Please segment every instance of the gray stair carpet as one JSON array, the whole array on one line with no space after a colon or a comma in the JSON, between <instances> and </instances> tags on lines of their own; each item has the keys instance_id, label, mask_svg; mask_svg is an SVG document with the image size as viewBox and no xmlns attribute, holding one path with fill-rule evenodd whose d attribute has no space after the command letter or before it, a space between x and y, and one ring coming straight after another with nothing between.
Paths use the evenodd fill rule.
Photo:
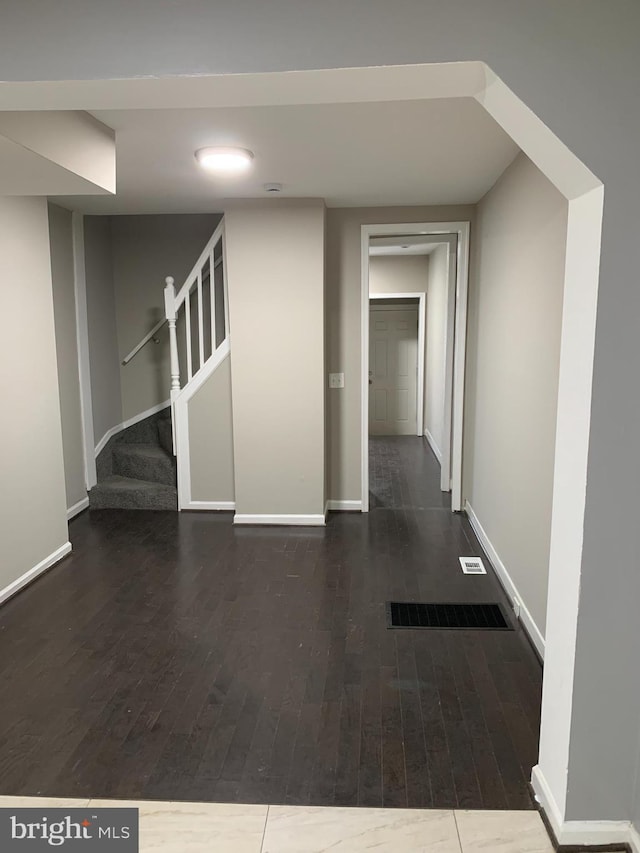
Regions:
<instances>
[{"instance_id":1,"label":"gray stair carpet","mask_svg":"<svg viewBox=\"0 0 640 853\"><path fill-rule=\"evenodd\" d=\"M176 464L172 451L172 431L170 407L132 426L113 437L98 456L97 463L98 484L89 491L90 509L119 508L124 509L177 510L177 487Z\"/></svg>"}]
</instances>

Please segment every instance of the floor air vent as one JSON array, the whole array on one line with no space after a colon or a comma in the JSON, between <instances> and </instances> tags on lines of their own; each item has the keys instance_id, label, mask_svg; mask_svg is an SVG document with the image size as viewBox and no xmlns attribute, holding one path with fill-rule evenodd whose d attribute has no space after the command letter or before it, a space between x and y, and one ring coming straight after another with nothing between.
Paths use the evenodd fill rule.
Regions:
<instances>
[{"instance_id":1,"label":"floor air vent","mask_svg":"<svg viewBox=\"0 0 640 853\"><path fill-rule=\"evenodd\" d=\"M486 570L481 559L477 557L460 557L459 560L464 574L486 574Z\"/></svg>"},{"instance_id":2,"label":"floor air vent","mask_svg":"<svg viewBox=\"0 0 640 853\"><path fill-rule=\"evenodd\" d=\"M441 629L492 630L514 630L505 618L501 605L495 604L438 603L387 602L387 616L388 628Z\"/></svg>"}]
</instances>

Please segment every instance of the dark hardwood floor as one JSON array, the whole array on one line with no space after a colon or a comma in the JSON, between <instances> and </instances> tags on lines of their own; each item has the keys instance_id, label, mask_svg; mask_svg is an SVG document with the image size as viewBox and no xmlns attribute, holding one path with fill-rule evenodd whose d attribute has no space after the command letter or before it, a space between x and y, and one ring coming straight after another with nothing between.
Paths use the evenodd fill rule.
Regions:
<instances>
[{"instance_id":1,"label":"dark hardwood floor","mask_svg":"<svg viewBox=\"0 0 640 853\"><path fill-rule=\"evenodd\" d=\"M110 510L87 512L70 524L74 554L0 609L0 794L404 807L532 808L526 783L536 759L542 670L522 631L502 632L387 630L385 619L386 600L507 601L494 576L463 576L457 556L481 553L466 518L451 513L438 487L438 466L421 438L376 438L371 440L371 513L331 514L326 528L233 528L231 515Z\"/></svg>"}]
</instances>

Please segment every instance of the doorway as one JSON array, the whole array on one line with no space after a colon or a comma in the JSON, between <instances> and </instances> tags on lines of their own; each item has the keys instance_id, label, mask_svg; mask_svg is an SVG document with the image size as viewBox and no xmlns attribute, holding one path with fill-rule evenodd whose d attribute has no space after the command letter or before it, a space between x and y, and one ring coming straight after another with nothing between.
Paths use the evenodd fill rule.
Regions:
<instances>
[{"instance_id":1,"label":"doorway","mask_svg":"<svg viewBox=\"0 0 640 853\"><path fill-rule=\"evenodd\" d=\"M419 294L370 294L369 329L369 435L423 435L425 332L425 293Z\"/></svg>"},{"instance_id":2,"label":"doorway","mask_svg":"<svg viewBox=\"0 0 640 853\"><path fill-rule=\"evenodd\" d=\"M469 244L469 222L444 222L376 225L363 225L361 229L361 300L362 372L361 381L362 491L362 512L369 512L369 434L381 434L425 435L441 466L440 488L445 492L451 491L451 510L462 511L462 451ZM413 287L411 292L399 292L402 288L389 288L390 293L370 292L370 254L424 254L424 248L444 243L448 245L448 267L441 300L442 324L439 346L439 357L442 369L441 387L430 398L425 387L426 365L426 346L427 283ZM410 314L400 320L407 329L391 329L382 314L376 320L382 327L371 329L371 307L376 300L376 312L386 303L391 311L405 298L419 301L418 326L422 317L422 342L417 344L415 373L422 371L414 386L399 374L391 348L408 361L400 367L408 369L411 349L407 342L412 336L406 338L403 353L401 333L409 333ZM425 421L425 398L428 410L435 405L440 411L437 445ZM414 417L411 387L415 387L416 413ZM409 429L409 423L415 424L415 432ZM395 370L396 376L388 376Z\"/></svg>"}]
</instances>

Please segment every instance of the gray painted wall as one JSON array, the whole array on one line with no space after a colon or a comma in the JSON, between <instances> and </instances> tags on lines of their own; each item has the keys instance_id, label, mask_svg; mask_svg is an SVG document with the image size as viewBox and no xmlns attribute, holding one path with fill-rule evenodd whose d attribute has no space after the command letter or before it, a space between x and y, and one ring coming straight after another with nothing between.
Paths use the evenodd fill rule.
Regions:
<instances>
[{"instance_id":1,"label":"gray painted wall","mask_svg":"<svg viewBox=\"0 0 640 853\"><path fill-rule=\"evenodd\" d=\"M541 633L545 635L561 326L568 204L564 198L523 154L519 155L478 206L474 249L474 273L469 302L464 460L464 497L468 500Z\"/></svg>"},{"instance_id":2,"label":"gray painted wall","mask_svg":"<svg viewBox=\"0 0 640 853\"><path fill-rule=\"evenodd\" d=\"M215 229L221 217L217 214L197 215L143 215L110 217L113 258L113 275L119 363L165 314L163 292L166 276L174 276L176 289L180 288ZM149 343L126 365L119 365L123 420L127 420L169 399L170 383L168 332L165 325L158 335L160 344Z\"/></svg>"},{"instance_id":3,"label":"gray painted wall","mask_svg":"<svg viewBox=\"0 0 640 853\"><path fill-rule=\"evenodd\" d=\"M123 422L119 359L117 344L116 312L113 279L111 227L109 217L85 216L84 222L87 316L94 429L94 445L98 444L108 431Z\"/></svg>"},{"instance_id":4,"label":"gray painted wall","mask_svg":"<svg viewBox=\"0 0 640 853\"><path fill-rule=\"evenodd\" d=\"M225 359L188 403L191 488L192 501L235 501L233 432L231 390L231 357Z\"/></svg>"},{"instance_id":5,"label":"gray painted wall","mask_svg":"<svg viewBox=\"0 0 640 853\"><path fill-rule=\"evenodd\" d=\"M48 209L56 346L64 458L67 509L71 507L86 497L80 391L76 326L72 233L72 215L70 211L50 203Z\"/></svg>"},{"instance_id":6,"label":"gray painted wall","mask_svg":"<svg viewBox=\"0 0 640 853\"><path fill-rule=\"evenodd\" d=\"M370 256L369 263L369 287L370 293L396 293L409 292L424 293L427 289L429 259L427 255L404 256L390 256Z\"/></svg>"},{"instance_id":7,"label":"gray painted wall","mask_svg":"<svg viewBox=\"0 0 640 853\"><path fill-rule=\"evenodd\" d=\"M5 588L67 543L65 479L59 397L49 242L49 229L46 198L0 198L0 279L3 283L3 308L7 318L0 336L0 391L3 412L0 450L0 534L2 557L0 564L0 591Z\"/></svg>"},{"instance_id":8,"label":"gray painted wall","mask_svg":"<svg viewBox=\"0 0 640 853\"><path fill-rule=\"evenodd\" d=\"M636 536L640 398L636 393L640 346L636 323L640 312L638 217L640 113L637 107L639 4L634 0L522 0L516 4L499 0L399 0L392 6L381 0L325 0L273 0L266 15L263 4L248 0L222 6L187 0L181 3L117 0L110 3L70 0L63 6L40 0L4 8L0 45L2 80L57 80L382 65L483 59L605 184L605 203L578 636L567 818L626 819L633 814L638 745L640 686L637 670L640 624L636 614L640 591ZM351 491L352 484L334 461L334 486ZM346 432L343 412L334 414L336 429ZM340 452L358 456L352 440Z\"/></svg>"},{"instance_id":9,"label":"gray painted wall","mask_svg":"<svg viewBox=\"0 0 640 853\"><path fill-rule=\"evenodd\" d=\"M237 514L296 515L319 515L324 513L325 442L324 425L324 203L316 201L280 202L271 201L235 205L225 216L232 364L233 425L236 509Z\"/></svg>"}]
</instances>

